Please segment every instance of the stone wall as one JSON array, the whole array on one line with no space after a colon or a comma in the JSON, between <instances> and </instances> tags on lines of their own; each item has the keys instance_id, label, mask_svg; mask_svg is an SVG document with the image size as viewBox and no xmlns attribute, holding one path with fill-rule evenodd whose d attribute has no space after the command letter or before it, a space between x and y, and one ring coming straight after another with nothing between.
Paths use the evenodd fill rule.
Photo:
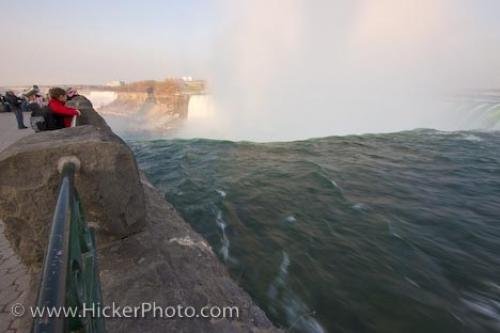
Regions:
<instances>
[{"instance_id":1,"label":"stone wall","mask_svg":"<svg viewBox=\"0 0 500 333\"><path fill-rule=\"evenodd\" d=\"M199 310L205 306L230 306L239 308L238 318L170 318L118 318L105 320L108 332L270 332L282 332L273 326L264 313L240 287L231 279L227 270L219 261L207 242L190 227L156 189L140 173L130 148L110 130L106 123L84 99L73 100L82 112L78 127L33 134L16 142L0 154L0 217L5 223L5 234L14 249L31 270L31 284L25 306L33 305L36 299L40 269L46 248L60 180L57 165L61 157L76 156L82 164L74 180L79 192L88 223L96 228L99 266L104 305L139 306L145 301L162 307L175 306L191 306ZM29 331L31 318L24 316L21 331Z\"/></svg>"},{"instance_id":2,"label":"stone wall","mask_svg":"<svg viewBox=\"0 0 500 333\"><path fill-rule=\"evenodd\" d=\"M144 203L144 195L140 184L137 164L129 147L117 136L109 130L101 129L91 125L33 134L18 141L0 154L0 218L6 223L5 234L22 260L29 266L41 266L57 195L60 177L57 167L59 159L66 156L76 156L81 162L81 167L75 178L75 182L80 194L88 221L96 226L99 243L103 244L113 239L122 238L140 230L144 223L145 216Z\"/></svg>"}]
</instances>

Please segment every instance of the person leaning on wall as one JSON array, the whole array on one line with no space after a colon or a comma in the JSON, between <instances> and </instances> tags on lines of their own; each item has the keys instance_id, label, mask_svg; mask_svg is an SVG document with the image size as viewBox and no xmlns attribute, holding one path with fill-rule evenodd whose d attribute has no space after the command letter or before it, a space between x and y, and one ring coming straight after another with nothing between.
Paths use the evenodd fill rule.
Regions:
<instances>
[{"instance_id":1,"label":"person leaning on wall","mask_svg":"<svg viewBox=\"0 0 500 333\"><path fill-rule=\"evenodd\" d=\"M55 87L49 90L49 97L50 99L48 105L50 109L54 114L63 118L63 127L72 127L73 117L81 115L80 111L76 109L68 107L65 104L67 99L66 92L63 88Z\"/></svg>"}]
</instances>

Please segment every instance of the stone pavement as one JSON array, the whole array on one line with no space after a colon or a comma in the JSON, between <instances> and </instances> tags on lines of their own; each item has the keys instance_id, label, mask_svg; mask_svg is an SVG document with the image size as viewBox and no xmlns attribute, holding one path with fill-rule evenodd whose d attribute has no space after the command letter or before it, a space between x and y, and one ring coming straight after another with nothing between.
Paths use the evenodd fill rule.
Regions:
<instances>
[{"instance_id":1,"label":"stone pavement","mask_svg":"<svg viewBox=\"0 0 500 333\"><path fill-rule=\"evenodd\" d=\"M11 315L11 309L14 304L19 303L23 304L29 284L29 275L25 266L20 262L18 257L13 251L4 235L4 225L2 221L0 224L0 332L17 332L19 324L15 317Z\"/></svg>"},{"instance_id":2,"label":"stone pavement","mask_svg":"<svg viewBox=\"0 0 500 333\"><path fill-rule=\"evenodd\" d=\"M17 124L14 113L0 113L0 152L14 142L21 138L30 134L34 133L30 126L29 115L28 113L24 113L24 124L30 128L22 130L17 129Z\"/></svg>"},{"instance_id":3,"label":"stone pavement","mask_svg":"<svg viewBox=\"0 0 500 333\"><path fill-rule=\"evenodd\" d=\"M14 304L19 303L23 304L29 286L30 278L27 268L22 264L17 256L12 249L9 242L4 235L4 223L0 219L0 332L7 332L12 333L17 332L21 332L20 325L20 321L11 315L11 309ZM18 130L14 114L10 113L0 113L0 152L14 142L23 137L33 133L31 128L22 130ZM29 127L29 115L24 113L25 121L25 125Z\"/></svg>"}]
</instances>

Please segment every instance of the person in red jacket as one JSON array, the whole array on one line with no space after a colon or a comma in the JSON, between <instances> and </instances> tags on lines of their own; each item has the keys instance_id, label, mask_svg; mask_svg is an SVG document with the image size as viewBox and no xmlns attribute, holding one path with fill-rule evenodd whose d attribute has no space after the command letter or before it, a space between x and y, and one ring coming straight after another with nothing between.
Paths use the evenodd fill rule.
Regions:
<instances>
[{"instance_id":1,"label":"person in red jacket","mask_svg":"<svg viewBox=\"0 0 500 333\"><path fill-rule=\"evenodd\" d=\"M65 106L66 98L66 92L64 89L57 87L49 89L49 94L50 100L48 106L54 114L63 118L64 127L70 127L74 116L80 116L80 111L76 109Z\"/></svg>"}]
</instances>

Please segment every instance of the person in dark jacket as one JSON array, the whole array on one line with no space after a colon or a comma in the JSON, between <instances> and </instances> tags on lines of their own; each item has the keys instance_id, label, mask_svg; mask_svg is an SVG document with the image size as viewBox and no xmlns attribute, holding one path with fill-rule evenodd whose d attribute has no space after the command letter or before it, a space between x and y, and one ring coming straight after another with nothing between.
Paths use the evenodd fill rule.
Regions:
<instances>
[{"instance_id":1,"label":"person in dark jacket","mask_svg":"<svg viewBox=\"0 0 500 333\"><path fill-rule=\"evenodd\" d=\"M14 112L16 117L18 128L19 129L24 129L29 128L24 125L24 121L22 112L21 107L21 99L15 95L13 91L7 91L4 97L12 112Z\"/></svg>"},{"instance_id":2,"label":"person in dark jacket","mask_svg":"<svg viewBox=\"0 0 500 333\"><path fill-rule=\"evenodd\" d=\"M36 90L32 89L26 93L24 95L28 103L27 107L29 112L37 111L47 106L47 103L44 102L43 98Z\"/></svg>"},{"instance_id":3,"label":"person in dark jacket","mask_svg":"<svg viewBox=\"0 0 500 333\"><path fill-rule=\"evenodd\" d=\"M4 96L0 94L0 112L8 112L8 110L7 110L4 98Z\"/></svg>"},{"instance_id":4,"label":"person in dark jacket","mask_svg":"<svg viewBox=\"0 0 500 333\"><path fill-rule=\"evenodd\" d=\"M28 112L27 105L28 107L28 100L24 97L26 96L22 96L20 99L21 103L21 108L22 112Z\"/></svg>"},{"instance_id":5,"label":"person in dark jacket","mask_svg":"<svg viewBox=\"0 0 500 333\"><path fill-rule=\"evenodd\" d=\"M25 94L25 96L28 102L27 108L31 113L30 122L31 126L35 132L45 131L50 130L54 130L64 128L63 122L63 118L55 115L47 106L40 102L39 97L36 90L32 89Z\"/></svg>"}]
</instances>

